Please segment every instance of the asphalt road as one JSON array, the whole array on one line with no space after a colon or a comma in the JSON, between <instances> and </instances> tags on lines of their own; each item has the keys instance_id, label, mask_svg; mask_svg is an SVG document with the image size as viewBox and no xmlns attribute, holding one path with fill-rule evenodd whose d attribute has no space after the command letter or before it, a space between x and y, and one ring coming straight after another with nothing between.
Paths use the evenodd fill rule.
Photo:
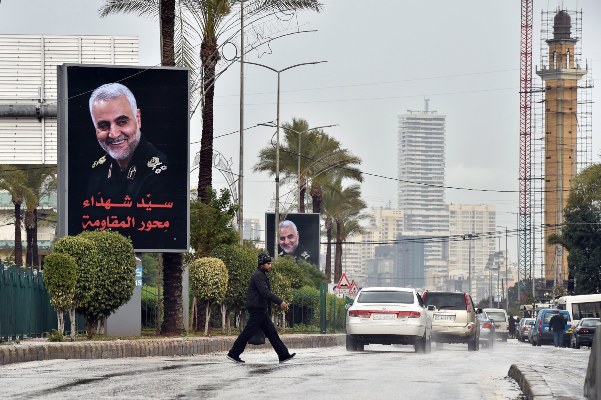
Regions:
<instances>
[{"instance_id":1,"label":"asphalt road","mask_svg":"<svg viewBox=\"0 0 601 400\"><path fill-rule=\"evenodd\" d=\"M279 364L272 350L253 350L245 352L242 357L247 363L239 365L227 360L224 352L188 357L158 357L88 360L52 360L0 366L1 398L20 399L270 399L428 399L523 399L522 394L516 382L507 376L510 365L516 363L546 368L549 374L548 379L558 386L568 381L582 387L590 350L584 348L579 350L556 348L549 346L535 347L511 339L508 343L497 342L493 349L483 349L477 352L467 352L467 345L445 345L441 348L433 345L431 354L415 354L412 346L367 346L364 352L348 352L342 347L290 350L299 353L291 363Z\"/></svg>"}]
</instances>

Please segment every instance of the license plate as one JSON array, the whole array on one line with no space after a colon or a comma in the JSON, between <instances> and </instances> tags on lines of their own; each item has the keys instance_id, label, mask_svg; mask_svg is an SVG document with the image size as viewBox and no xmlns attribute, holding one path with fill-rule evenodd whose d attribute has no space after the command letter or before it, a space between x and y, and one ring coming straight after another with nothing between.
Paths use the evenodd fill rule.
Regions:
<instances>
[{"instance_id":1,"label":"license plate","mask_svg":"<svg viewBox=\"0 0 601 400\"><path fill-rule=\"evenodd\" d=\"M453 315L434 315L434 319L436 320L449 321L453 321L455 320L455 316Z\"/></svg>"},{"instance_id":2,"label":"license plate","mask_svg":"<svg viewBox=\"0 0 601 400\"><path fill-rule=\"evenodd\" d=\"M396 315L394 314L378 314L374 313L373 316L373 320L392 320L396 318Z\"/></svg>"}]
</instances>

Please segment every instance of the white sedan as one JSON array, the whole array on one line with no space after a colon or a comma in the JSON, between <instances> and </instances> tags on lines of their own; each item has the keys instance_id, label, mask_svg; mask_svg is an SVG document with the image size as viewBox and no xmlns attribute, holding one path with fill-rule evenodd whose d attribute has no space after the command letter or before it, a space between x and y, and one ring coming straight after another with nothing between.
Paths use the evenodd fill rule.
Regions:
<instances>
[{"instance_id":1,"label":"white sedan","mask_svg":"<svg viewBox=\"0 0 601 400\"><path fill-rule=\"evenodd\" d=\"M350 351L362 351L365 345L372 344L398 344L413 345L416 352L429 352L431 348L431 337L432 323L420 295L412 288L388 287L370 287L361 289L352 305L348 310L346 322L346 348Z\"/></svg>"}]
</instances>

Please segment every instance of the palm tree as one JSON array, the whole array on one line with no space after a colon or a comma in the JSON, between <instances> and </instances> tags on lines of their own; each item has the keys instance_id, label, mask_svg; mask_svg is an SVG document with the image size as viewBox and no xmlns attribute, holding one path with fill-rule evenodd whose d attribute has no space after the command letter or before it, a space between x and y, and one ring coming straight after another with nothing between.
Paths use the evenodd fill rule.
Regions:
<instances>
[{"instance_id":1,"label":"palm tree","mask_svg":"<svg viewBox=\"0 0 601 400\"><path fill-rule=\"evenodd\" d=\"M153 14L158 12L159 16L161 38L160 42L161 62L162 66L176 66L175 44L176 0L145 1L119 0L108 0L100 10L101 16L105 16L117 12L136 12L140 15L147 13ZM185 332L183 320L183 303L182 292L183 259L181 253L163 253L163 318L161 329L161 334L180 334ZM179 35L180 43L177 60L184 65L193 66L193 59L190 55L188 42L182 39L183 35ZM179 25L179 33L183 31L183 25ZM178 1L178 5L182 4Z\"/></svg>"},{"instance_id":2,"label":"palm tree","mask_svg":"<svg viewBox=\"0 0 601 400\"><path fill-rule=\"evenodd\" d=\"M25 183L30 192L26 200L26 206L24 220L26 235L27 246L26 253L26 266L31 267L40 267L37 237L38 227L38 209L41 199L55 191L57 186L56 181L56 166L44 165L30 165L25 167L26 179Z\"/></svg>"},{"instance_id":3,"label":"palm tree","mask_svg":"<svg viewBox=\"0 0 601 400\"><path fill-rule=\"evenodd\" d=\"M31 192L26 185L26 181L27 177L25 169L20 165L0 165L0 189L8 191L11 196L11 200L14 206L14 215L15 237L14 242L15 246L14 250L15 262L16 266L22 267L23 263L23 257L21 228L22 224L21 208L24 201L31 196Z\"/></svg>"},{"instance_id":4,"label":"palm tree","mask_svg":"<svg viewBox=\"0 0 601 400\"><path fill-rule=\"evenodd\" d=\"M218 76L217 65L220 59L218 39L223 34L231 31L234 25L229 20L232 10L240 1L236 0L175 0L175 10L176 37L174 44L183 50L176 52L176 62L180 65L189 67L194 71L198 71L198 66L195 58L190 56L190 49L195 48L191 44L195 39L200 41L200 69L202 96L202 130L199 166L198 196L204 203L208 202L207 188L212 186L213 129L214 97L215 82ZM259 16L272 13L287 13L305 9L313 10L319 12L322 8L322 4L317 0L246 0L245 5L248 9L247 16L255 19L254 23L261 20ZM101 7L100 12L102 16L120 12L132 12L141 15L156 17L160 11L158 5L159 0L106 0L105 5Z\"/></svg>"},{"instance_id":5,"label":"palm tree","mask_svg":"<svg viewBox=\"0 0 601 400\"><path fill-rule=\"evenodd\" d=\"M332 180L332 176L339 176L343 178L350 178L362 182L362 172L354 166L361 163L360 158L352 155L348 150L340 148L340 142L328 135L321 129L308 130L307 120L294 118L291 125L287 123L283 125L284 137L280 144L280 172L283 176L281 183L300 182L301 195L309 186L312 198L313 212L319 213L321 209L321 199L323 195L323 186L328 184ZM259 160L254 167L255 172L265 171L271 176L275 175L276 165L276 151L275 143L259 151ZM298 177L298 132L303 132L300 157L301 165L301 173ZM301 206L298 212L303 212L305 208ZM301 200L301 205L305 203Z\"/></svg>"},{"instance_id":6,"label":"palm tree","mask_svg":"<svg viewBox=\"0 0 601 400\"><path fill-rule=\"evenodd\" d=\"M338 282L342 275L342 266L343 244L350 235L364 233L364 230L360 223L362 216L360 215L353 215L345 218L346 219L340 218L336 220L336 233L335 256L334 278L334 282ZM362 208L365 208L365 202L364 204Z\"/></svg>"},{"instance_id":7,"label":"palm tree","mask_svg":"<svg viewBox=\"0 0 601 400\"><path fill-rule=\"evenodd\" d=\"M327 244L326 255L326 277L329 279L331 275L331 246L333 231L336 235L334 269L334 282L338 282L342 274L342 257L343 251L342 244L349 235L362 232L362 228L360 224L362 217L360 213L366 207L366 203L361 199L361 193L359 184L355 184L342 188L342 177L335 177L331 182L324 182L323 209L325 224Z\"/></svg>"}]
</instances>

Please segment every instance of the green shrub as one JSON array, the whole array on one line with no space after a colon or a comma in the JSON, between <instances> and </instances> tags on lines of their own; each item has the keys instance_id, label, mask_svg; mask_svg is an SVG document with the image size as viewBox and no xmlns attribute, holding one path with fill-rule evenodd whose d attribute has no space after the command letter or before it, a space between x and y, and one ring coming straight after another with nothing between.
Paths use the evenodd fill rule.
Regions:
<instances>
[{"instance_id":1,"label":"green shrub","mask_svg":"<svg viewBox=\"0 0 601 400\"><path fill-rule=\"evenodd\" d=\"M48 341L51 342L60 342L64 341L64 337L62 333L59 331L55 329L54 329L52 330L51 330L48 336Z\"/></svg>"}]
</instances>

